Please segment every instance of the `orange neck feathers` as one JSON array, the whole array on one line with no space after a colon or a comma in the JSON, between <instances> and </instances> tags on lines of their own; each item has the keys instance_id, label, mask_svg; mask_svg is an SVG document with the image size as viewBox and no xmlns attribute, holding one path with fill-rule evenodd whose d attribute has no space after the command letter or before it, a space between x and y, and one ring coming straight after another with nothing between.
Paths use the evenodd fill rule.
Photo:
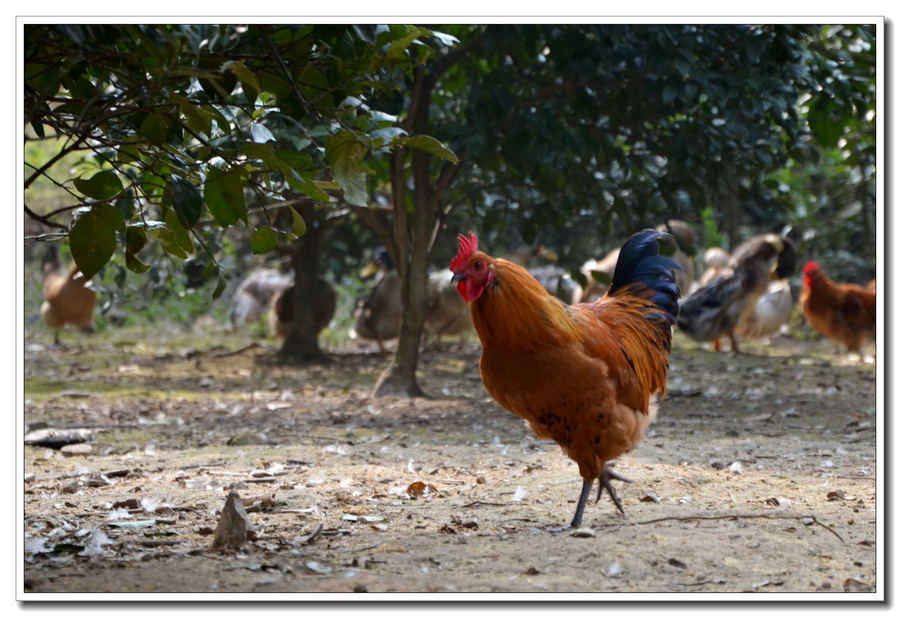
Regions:
<instances>
[{"instance_id":1,"label":"orange neck feathers","mask_svg":"<svg viewBox=\"0 0 900 617\"><path fill-rule=\"evenodd\" d=\"M551 346L562 346L582 338L581 333L569 315L564 304L549 294L540 283L522 267L503 259L495 259L492 266L496 277L478 299L472 302L471 314L475 328L483 345L494 345L511 351L528 352Z\"/></svg>"}]
</instances>

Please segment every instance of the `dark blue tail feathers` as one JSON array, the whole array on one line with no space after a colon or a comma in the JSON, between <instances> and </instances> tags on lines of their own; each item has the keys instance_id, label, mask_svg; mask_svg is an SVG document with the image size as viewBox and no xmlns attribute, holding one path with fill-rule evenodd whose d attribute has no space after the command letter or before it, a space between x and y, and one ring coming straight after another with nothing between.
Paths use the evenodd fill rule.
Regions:
<instances>
[{"instance_id":1,"label":"dark blue tail feathers","mask_svg":"<svg viewBox=\"0 0 900 617\"><path fill-rule=\"evenodd\" d=\"M676 322L679 312L678 299L680 295L680 290L674 278L674 270L683 270L683 267L671 258L660 255L658 239L665 238L674 243L675 239L671 235L648 229L631 236L621 249L612 282L608 292L610 296L617 295L626 285L641 284L655 292L648 299L665 312L665 322L671 325Z\"/></svg>"}]
</instances>

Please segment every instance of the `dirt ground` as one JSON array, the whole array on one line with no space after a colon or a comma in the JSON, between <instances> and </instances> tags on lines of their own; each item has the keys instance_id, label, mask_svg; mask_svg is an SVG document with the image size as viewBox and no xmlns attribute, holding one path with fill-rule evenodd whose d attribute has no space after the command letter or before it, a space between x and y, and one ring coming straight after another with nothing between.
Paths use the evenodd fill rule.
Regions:
<instances>
[{"instance_id":1,"label":"dirt ground","mask_svg":"<svg viewBox=\"0 0 900 617\"><path fill-rule=\"evenodd\" d=\"M333 354L330 366L280 369L265 362L275 349L270 342L236 352L244 343L231 340L194 349L183 344L123 338L110 342L82 338L63 351L27 341L25 425L89 429L91 453L70 457L53 448L24 446L25 594L120 592L876 592L876 569L876 394L875 363L838 353L830 342L776 338L770 343L747 343L746 354L713 353L677 335L666 397L644 443L619 461L616 470L633 481L618 488L626 514L620 515L607 496L588 505L581 534L566 531L581 486L576 466L551 442L536 439L520 420L493 403L479 380L477 343L445 345L423 352L420 378L431 399L370 399L369 390L389 360L365 345ZM213 550L213 535L230 489L239 491L256 532L244 550Z\"/></svg>"}]
</instances>

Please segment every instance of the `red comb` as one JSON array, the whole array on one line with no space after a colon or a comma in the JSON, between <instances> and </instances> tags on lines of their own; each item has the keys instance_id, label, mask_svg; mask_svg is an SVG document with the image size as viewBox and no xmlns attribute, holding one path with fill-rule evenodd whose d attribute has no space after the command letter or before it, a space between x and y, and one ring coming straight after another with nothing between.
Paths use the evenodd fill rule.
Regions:
<instances>
[{"instance_id":1,"label":"red comb","mask_svg":"<svg viewBox=\"0 0 900 617\"><path fill-rule=\"evenodd\" d=\"M470 257L478 251L478 240L474 233L470 232L467 238L464 234L458 234L458 239L460 246L458 254L452 261L450 265L450 270L457 274L461 273Z\"/></svg>"},{"instance_id":2,"label":"red comb","mask_svg":"<svg viewBox=\"0 0 900 617\"><path fill-rule=\"evenodd\" d=\"M804 275L809 275L811 272L819 270L819 264L815 261L809 261L804 267L803 271Z\"/></svg>"}]
</instances>

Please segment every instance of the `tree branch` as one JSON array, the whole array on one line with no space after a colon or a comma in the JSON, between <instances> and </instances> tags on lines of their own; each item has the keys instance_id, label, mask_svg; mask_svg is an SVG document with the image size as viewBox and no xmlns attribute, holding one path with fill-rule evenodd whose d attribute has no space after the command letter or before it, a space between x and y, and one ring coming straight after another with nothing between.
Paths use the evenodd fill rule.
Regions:
<instances>
[{"instance_id":1,"label":"tree branch","mask_svg":"<svg viewBox=\"0 0 900 617\"><path fill-rule=\"evenodd\" d=\"M399 262L399 253L396 243L389 230L375 214L372 210L366 207L347 203L345 203L359 218L363 223L367 225L370 229L379 239L389 254L394 263Z\"/></svg>"},{"instance_id":2,"label":"tree branch","mask_svg":"<svg viewBox=\"0 0 900 617\"><path fill-rule=\"evenodd\" d=\"M53 227L64 230L68 230L68 226L48 220L48 218L44 216L39 215L34 212L26 205L24 205L24 209L26 214L31 218L43 224L48 226Z\"/></svg>"}]
</instances>

